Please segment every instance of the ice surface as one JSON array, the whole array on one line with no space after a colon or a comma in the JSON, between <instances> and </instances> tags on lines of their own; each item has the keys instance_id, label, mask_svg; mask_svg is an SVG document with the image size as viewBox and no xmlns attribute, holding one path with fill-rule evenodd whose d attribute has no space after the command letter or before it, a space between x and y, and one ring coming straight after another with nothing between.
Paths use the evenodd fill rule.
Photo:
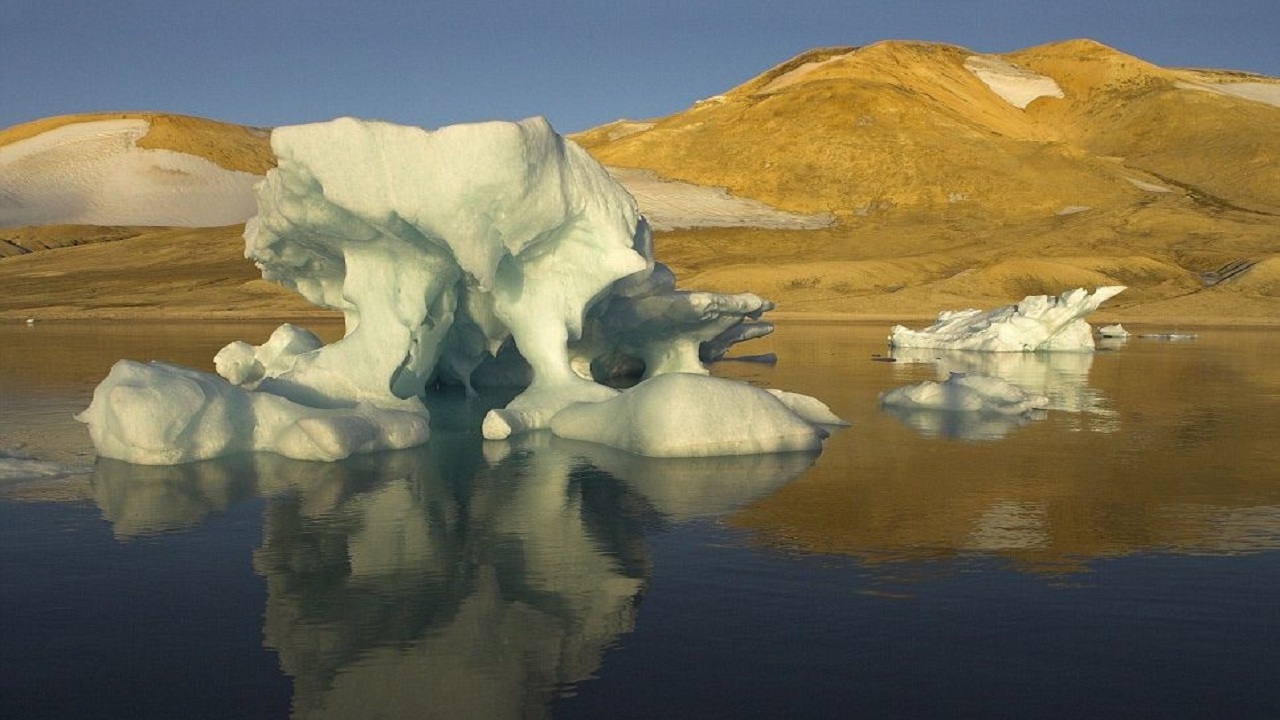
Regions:
<instances>
[{"instance_id":1,"label":"ice surface","mask_svg":"<svg viewBox=\"0 0 1280 720\"><path fill-rule=\"evenodd\" d=\"M220 226L243 222L256 211L251 189L261 176L225 169L206 159L172 150L138 148L136 144L151 128L144 118L73 123L0 148L0 227L49 224L176 226Z\"/></svg>"},{"instance_id":2,"label":"ice surface","mask_svg":"<svg viewBox=\"0 0 1280 720\"><path fill-rule=\"evenodd\" d=\"M572 404L552 417L551 431L562 438L599 443L640 455L652 457L696 457L796 451L820 449L825 432L797 414L771 393L740 382L689 373L673 373L651 378L604 402Z\"/></svg>"},{"instance_id":3,"label":"ice surface","mask_svg":"<svg viewBox=\"0 0 1280 720\"><path fill-rule=\"evenodd\" d=\"M1010 382L992 376L952 373L948 379L942 382L925 381L919 384L895 389L881 394L879 400L882 406L893 406L957 412L974 412L1007 415L1018 415L1048 407L1048 398L1042 395L1029 394Z\"/></svg>"},{"instance_id":4,"label":"ice surface","mask_svg":"<svg viewBox=\"0 0 1280 720\"><path fill-rule=\"evenodd\" d=\"M947 380L940 382L927 381L914 385L894 389L880 394L879 401L885 411L929 436L942 436L963 439L997 439L1013 429L1043 416L1043 410L1050 405L1048 397L1027 392L1003 379L984 375L953 373Z\"/></svg>"},{"instance_id":5,"label":"ice surface","mask_svg":"<svg viewBox=\"0 0 1280 720\"><path fill-rule=\"evenodd\" d=\"M1099 287L1091 294L1081 287L1055 296L1029 296L1016 304L988 311L974 309L942 312L934 325L917 332L900 325L893 327L888 342L894 348L923 348L1009 352L1054 351L1091 351L1095 348L1091 326L1082 318L1098 308L1102 303L1126 289L1122 286Z\"/></svg>"},{"instance_id":6,"label":"ice surface","mask_svg":"<svg viewBox=\"0 0 1280 720\"><path fill-rule=\"evenodd\" d=\"M1120 324L1102 326L1099 330L1099 335L1103 338L1128 338L1131 334Z\"/></svg>"},{"instance_id":7,"label":"ice surface","mask_svg":"<svg viewBox=\"0 0 1280 720\"><path fill-rule=\"evenodd\" d=\"M342 311L346 336L327 346L303 329L284 325L265 344L231 343L214 358L220 377L161 364L118 363L83 415L100 455L140 463L177 463L243 451L270 450L295 458L325 460L426 441L428 415L421 397L436 382L474 386L512 380L528 386L504 408L492 410L481 425L485 438L500 439L547 427L568 407L577 418L591 412L583 404L614 408L592 420L608 438L641 437L635 452L702 455L815 449L824 433L813 425L839 419L813 399L781 401L759 389L705 378L703 362L723 354L732 344L771 332L760 316L774 306L758 296L679 291L669 270L653 260L651 231L629 193L581 148L557 135L542 118L450 126L435 131L345 118L325 123L277 128L270 139L278 164L256 188L258 212L245 226L246 253L267 278L294 289L316 304ZM633 372L651 380L672 374L700 378L681 383L702 405L645 383L616 401L619 392L598 381ZM753 412L763 421L753 424L739 421ZM641 402L654 395L676 404Z\"/></svg>"},{"instance_id":8,"label":"ice surface","mask_svg":"<svg viewBox=\"0 0 1280 720\"><path fill-rule=\"evenodd\" d=\"M250 451L271 451L294 459L337 460L358 452L410 447L426 441L429 423L425 409L420 412L386 409L364 402L341 408L308 407L274 394L243 389L218 376L164 363L120 360L112 368L106 379L96 387L91 405L76 418L89 425L91 437L99 455L140 464L176 464Z\"/></svg>"}]
</instances>

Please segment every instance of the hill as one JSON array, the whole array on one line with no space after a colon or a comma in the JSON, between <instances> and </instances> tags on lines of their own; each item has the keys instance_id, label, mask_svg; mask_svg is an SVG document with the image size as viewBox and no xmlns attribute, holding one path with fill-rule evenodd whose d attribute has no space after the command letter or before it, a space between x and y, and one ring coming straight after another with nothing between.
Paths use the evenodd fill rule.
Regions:
<instances>
[{"instance_id":1,"label":"hill","mask_svg":"<svg viewBox=\"0 0 1280 720\"><path fill-rule=\"evenodd\" d=\"M615 172L659 230L655 249L685 287L732 292L752 290L779 302L779 316L854 315L919 319L949 308L993 305L1082 285L1126 284L1132 289L1109 303L1103 316L1127 320L1280 323L1280 79L1230 71L1162 68L1091 41L1075 40L988 56L954 46L901 41L812 50L669 117L618 121L571 136ZM237 239L243 206L236 218L186 216L182 223L120 214L87 228L76 215L49 213L38 223L0 222L0 282L10 289L0 301L0 316L59 315L112 317L213 311L285 314L301 307L278 292L265 293ZM134 147L200 159L203 173L261 174L274 163L263 130L155 113L51 118L0 132L0 197L21 199L30 210L58 194L15 193L9 156L71 126L144 120L128 132ZM200 257L187 257L186 278L198 292L125 292L157 279L138 265L169 242L199 246ZM109 258L118 283L84 285L82 271ZM145 153L147 179L159 163Z\"/></svg>"}]
</instances>

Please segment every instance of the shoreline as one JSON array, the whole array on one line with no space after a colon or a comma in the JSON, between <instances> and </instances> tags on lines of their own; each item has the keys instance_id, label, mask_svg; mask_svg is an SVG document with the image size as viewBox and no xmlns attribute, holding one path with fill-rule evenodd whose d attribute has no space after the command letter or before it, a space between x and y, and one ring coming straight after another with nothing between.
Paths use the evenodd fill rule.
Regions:
<instances>
[{"instance_id":1,"label":"shoreline","mask_svg":"<svg viewBox=\"0 0 1280 720\"><path fill-rule=\"evenodd\" d=\"M317 309L292 311L271 310L226 311L165 310L153 309L141 312L101 309L84 311L61 309L48 311L35 310L24 313L9 311L0 312L0 324L24 324L30 317L37 323L67 324L72 323L216 323L221 324L302 322L336 324L343 322L341 314L335 311ZM1174 328L1229 328L1280 329L1280 317L1215 317L1134 316L1123 313L1101 311L1086 318L1091 325L1123 323L1138 326L1168 326ZM906 313L899 315L880 313L796 312L777 311L763 314L761 319L778 325L797 324L849 324L853 325L900 324L925 327L936 321L936 314Z\"/></svg>"}]
</instances>

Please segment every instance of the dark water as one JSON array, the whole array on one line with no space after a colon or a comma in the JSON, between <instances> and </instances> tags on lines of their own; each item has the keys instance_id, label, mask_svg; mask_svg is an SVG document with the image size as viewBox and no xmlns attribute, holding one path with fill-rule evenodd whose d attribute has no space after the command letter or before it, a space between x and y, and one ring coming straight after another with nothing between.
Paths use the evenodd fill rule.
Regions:
<instances>
[{"instance_id":1,"label":"dark water","mask_svg":"<svg viewBox=\"0 0 1280 720\"><path fill-rule=\"evenodd\" d=\"M692 461L652 460L536 435L514 443L484 443L477 430L485 404L450 394L434 399L433 440L424 448L319 465L260 455L158 469L94 459L85 429L70 419L117 357L164 359L207 368L213 353L230 339L263 340L271 328L255 326L0 327L0 450L24 442L26 454L73 471L67 476L0 479L0 718L564 718L755 717L1280 718L1280 429L1280 331L1200 330L1195 341L1134 340L1088 357L924 356L882 363L884 326L788 325L755 349L778 353L778 366L723 362L716 373L817 396L854 424L829 439L823 453ZM958 370L1000 375L1053 400L1044 417L1021 421L883 412L877 393Z\"/></svg>"}]
</instances>

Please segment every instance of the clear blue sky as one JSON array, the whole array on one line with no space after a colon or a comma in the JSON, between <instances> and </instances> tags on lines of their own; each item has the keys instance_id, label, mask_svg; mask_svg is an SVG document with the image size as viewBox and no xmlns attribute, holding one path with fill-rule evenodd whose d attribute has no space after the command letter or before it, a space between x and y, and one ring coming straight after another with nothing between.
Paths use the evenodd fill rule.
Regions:
<instances>
[{"instance_id":1,"label":"clear blue sky","mask_svg":"<svg viewBox=\"0 0 1280 720\"><path fill-rule=\"evenodd\" d=\"M642 118L669 114L726 89L811 47L861 44L892 38L949 42L981 52L1003 52L1061 39L1089 37L1160 65L1229 68L1280 76L1280 0L753 0L709 2L694 0L535 0L367 1L289 0L0 0L0 127L52 115L83 111L162 110L260 126L313 122L347 114L431 127L457 122L544 115L564 133L623 117Z\"/></svg>"}]
</instances>

